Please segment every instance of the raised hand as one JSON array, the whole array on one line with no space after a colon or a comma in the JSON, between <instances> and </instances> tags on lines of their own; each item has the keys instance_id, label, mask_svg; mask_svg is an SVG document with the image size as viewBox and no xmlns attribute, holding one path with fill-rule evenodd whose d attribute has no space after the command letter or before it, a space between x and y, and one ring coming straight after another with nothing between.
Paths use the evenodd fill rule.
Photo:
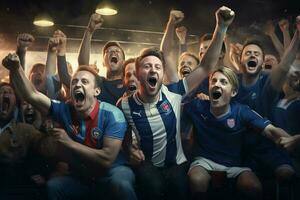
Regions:
<instances>
[{"instance_id":1,"label":"raised hand","mask_svg":"<svg viewBox=\"0 0 300 200\"><path fill-rule=\"evenodd\" d=\"M53 37L57 39L58 40L58 44L57 49L58 54L65 54L66 50L67 38L65 34L60 30L56 30L54 33Z\"/></svg>"},{"instance_id":2,"label":"raised hand","mask_svg":"<svg viewBox=\"0 0 300 200\"><path fill-rule=\"evenodd\" d=\"M217 10L215 14L216 16L217 24L223 27L228 27L232 22L235 16L235 12L233 11L229 8L225 6L223 6L221 7Z\"/></svg>"},{"instance_id":3,"label":"raised hand","mask_svg":"<svg viewBox=\"0 0 300 200\"><path fill-rule=\"evenodd\" d=\"M279 26L282 32L287 31L289 31L289 21L286 19L281 19L278 23Z\"/></svg>"},{"instance_id":4,"label":"raised hand","mask_svg":"<svg viewBox=\"0 0 300 200\"><path fill-rule=\"evenodd\" d=\"M54 37L53 37L49 39L48 44L48 49L53 52L56 52L57 51L57 47L59 44L59 39Z\"/></svg>"},{"instance_id":5,"label":"raised hand","mask_svg":"<svg viewBox=\"0 0 300 200\"><path fill-rule=\"evenodd\" d=\"M182 26L178 27L177 27L175 31L176 31L176 34L180 42L181 43L185 43L186 38L187 34L187 30L186 27Z\"/></svg>"},{"instance_id":6,"label":"raised hand","mask_svg":"<svg viewBox=\"0 0 300 200\"><path fill-rule=\"evenodd\" d=\"M96 30L100 28L102 25L104 21L104 20L100 14L95 13L91 15L90 20L88 26L88 30L92 33Z\"/></svg>"},{"instance_id":7,"label":"raised hand","mask_svg":"<svg viewBox=\"0 0 300 200\"><path fill-rule=\"evenodd\" d=\"M17 44L18 48L22 49L26 49L30 46L31 46L35 39L34 38L31 34L25 33L21 33L23 34L19 34L17 38Z\"/></svg>"},{"instance_id":8,"label":"raised hand","mask_svg":"<svg viewBox=\"0 0 300 200\"><path fill-rule=\"evenodd\" d=\"M270 20L268 21L267 22L264 28L264 30L265 34L269 36L275 33L275 27L272 21Z\"/></svg>"},{"instance_id":9,"label":"raised hand","mask_svg":"<svg viewBox=\"0 0 300 200\"><path fill-rule=\"evenodd\" d=\"M184 13L182 11L176 10L172 10L170 13L169 20L170 22L176 25L177 24L181 22L184 18Z\"/></svg>"},{"instance_id":10,"label":"raised hand","mask_svg":"<svg viewBox=\"0 0 300 200\"><path fill-rule=\"evenodd\" d=\"M10 52L2 61L2 65L9 70L18 70L20 66L20 62L19 58L16 53L11 54Z\"/></svg>"}]
</instances>

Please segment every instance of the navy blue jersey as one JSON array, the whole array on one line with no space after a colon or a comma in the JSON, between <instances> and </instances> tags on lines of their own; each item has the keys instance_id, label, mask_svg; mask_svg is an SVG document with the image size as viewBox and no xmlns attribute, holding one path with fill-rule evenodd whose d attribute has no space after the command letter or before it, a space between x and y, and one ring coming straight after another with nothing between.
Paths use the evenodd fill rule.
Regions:
<instances>
[{"instance_id":1,"label":"navy blue jersey","mask_svg":"<svg viewBox=\"0 0 300 200\"><path fill-rule=\"evenodd\" d=\"M97 96L98 100L103 101L109 103L115 106L120 97L121 98L126 90L124 86L123 87L123 83L122 79L119 79L110 81L103 77L100 77L102 83L100 84L101 93Z\"/></svg>"},{"instance_id":2,"label":"navy blue jersey","mask_svg":"<svg viewBox=\"0 0 300 200\"><path fill-rule=\"evenodd\" d=\"M197 154L220 164L227 166L241 166L241 150L243 138L243 134L247 132L247 129L251 127L256 129L260 133L266 126L270 124L270 121L264 119L254 111L249 108L248 106L233 102L230 105L230 111L222 116L216 118L210 111L210 102L196 99L184 105L184 111L186 115L192 122L194 126L195 141L199 148Z\"/></svg>"}]
</instances>

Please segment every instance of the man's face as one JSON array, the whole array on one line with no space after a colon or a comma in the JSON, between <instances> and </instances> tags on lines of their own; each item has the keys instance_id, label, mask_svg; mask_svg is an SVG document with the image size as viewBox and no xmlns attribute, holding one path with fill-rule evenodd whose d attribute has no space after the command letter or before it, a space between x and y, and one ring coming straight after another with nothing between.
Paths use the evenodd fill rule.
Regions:
<instances>
[{"instance_id":1,"label":"man's face","mask_svg":"<svg viewBox=\"0 0 300 200\"><path fill-rule=\"evenodd\" d=\"M95 77L91 72L87 71L77 71L79 72L75 73L72 79L71 84L71 96L73 103L74 106L77 112L85 112L89 110L93 106L95 101L96 101L96 96L100 93L100 89L97 87L95 87Z\"/></svg>"},{"instance_id":2,"label":"man's face","mask_svg":"<svg viewBox=\"0 0 300 200\"><path fill-rule=\"evenodd\" d=\"M197 66L197 62L194 57L187 55L185 55L180 57L178 71L181 78L183 78L189 75L198 65Z\"/></svg>"},{"instance_id":3,"label":"man's face","mask_svg":"<svg viewBox=\"0 0 300 200\"><path fill-rule=\"evenodd\" d=\"M33 124L33 123L36 119L37 115L37 111L35 110L33 106L25 101L22 104L22 108L24 119L26 123Z\"/></svg>"},{"instance_id":4,"label":"man's face","mask_svg":"<svg viewBox=\"0 0 300 200\"><path fill-rule=\"evenodd\" d=\"M243 72L244 73L251 76L257 76L260 72L262 68L263 61L264 61L262 49L258 46L254 44L249 44L243 49L241 57L241 68Z\"/></svg>"},{"instance_id":5,"label":"man's face","mask_svg":"<svg viewBox=\"0 0 300 200\"><path fill-rule=\"evenodd\" d=\"M124 56L123 56L121 48L120 48L116 46L111 46L107 48L104 53L104 66L108 68L106 69L111 72L115 72L122 71L122 67L124 60Z\"/></svg>"},{"instance_id":6,"label":"man's face","mask_svg":"<svg viewBox=\"0 0 300 200\"><path fill-rule=\"evenodd\" d=\"M264 67L263 67L265 71L271 71L273 68L274 67L278 64L278 60L277 59L274 55L270 54L266 54L265 56L264 63Z\"/></svg>"},{"instance_id":7,"label":"man's face","mask_svg":"<svg viewBox=\"0 0 300 200\"><path fill-rule=\"evenodd\" d=\"M298 61L299 62L294 62L290 69L288 74L287 81L288 85L294 90L300 92L300 62Z\"/></svg>"},{"instance_id":8,"label":"man's face","mask_svg":"<svg viewBox=\"0 0 300 200\"><path fill-rule=\"evenodd\" d=\"M210 78L209 83L209 95L212 108L213 107L223 107L229 104L232 97L236 95L236 93L233 89L228 79L223 73L219 72L215 72Z\"/></svg>"},{"instance_id":9,"label":"man's face","mask_svg":"<svg viewBox=\"0 0 300 200\"><path fill-rule=\"evenodd\" d=\"M200 44L199 53L199 58L201 61L208 48L211 41L212 40L205 40Z\"/></svg>"},{"instance_id":10,"label":"man's face","mask_svg":"<svg viewBox=\"0 0 300 200\"><path fill-rule=\"evenodd\" d=\"M142 95L151 97L152 98L157 96L161 87L163 81L164 71L163 66L161 61L158 57L154 56L147 56L141 60L141 62L137 72L137 77L140 82L140 90L139 90Z\"/></svg>"},{"instance_id":11,"label":"man's face","mask_svg":"<svg viewBox=\"0 0 300 200\"><path fill-rule=\"evenodd\" d=\"M31 74L29 76L30 81L31 81L37 90L41 92L42 91L44 90L46 77L45 74L45 68L43 67L37 67L33 70L32 70Z\"/></svg>"},{"instance_id":12,"label":"man's face","mask_svg":"<svg viewBox=\"0 0 300 200\"><path fill-rule=\"evenodd\" d=\"M135 92L138 88L140 83L139 82L137 79L136 75L136 71L135 64L133 61L132 63L128 63L125 67L125 72L123 80L124 84L124 85L127 89L127 93L131 94Z\"/></svg>"},{"instance_id":13,"label":"man's face","mask_svg":"<svg viewBox=\"0 0 300 200\"><path fill-rule=\"evenodd\" d=\"M12 117L14 109L16 105L16 97L14 91L11 86L5 85L0 88L0 119L3 120L7 120L11 117Z\"/></svg>"}]
</instances>

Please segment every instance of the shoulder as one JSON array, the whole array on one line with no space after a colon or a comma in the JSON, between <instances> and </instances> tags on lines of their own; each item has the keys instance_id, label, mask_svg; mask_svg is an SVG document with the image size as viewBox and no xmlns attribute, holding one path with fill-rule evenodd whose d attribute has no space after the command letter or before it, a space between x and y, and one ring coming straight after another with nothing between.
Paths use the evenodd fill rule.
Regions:
<instances>
[{"instance_id":1,"label":"shoulder","mask_svg":"<svg viewBox=\"0 0 300 200\"><path fill-rule=\"evenodd\" d=\"M100 105L100 109L103 113L104 114L110 117L111 118L113 118L110 120L114 120L118 122L125 122L125 119L122 111L117 107L111 104L105 102L101 102Z\"/></svg>"}]
</instances>

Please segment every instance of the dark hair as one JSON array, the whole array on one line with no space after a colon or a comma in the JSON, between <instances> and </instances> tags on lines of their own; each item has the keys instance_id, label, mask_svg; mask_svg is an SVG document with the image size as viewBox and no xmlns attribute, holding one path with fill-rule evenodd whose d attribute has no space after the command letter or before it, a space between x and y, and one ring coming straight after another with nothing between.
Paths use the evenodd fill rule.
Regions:
<instances>
[{"instance_id":1,"label":"dark hair","mask_svg":"<svg viewBox=\"0 0 300 200\"><path fill-rule=\"evenodd\" d=\"M33 71L37 70L39 68L43 68L44 71L46 69L46 65L41 63L37 63L33 65L30 71L29 76L31 75Z\"/></svg>"},{"instance_id":2,"label":"dark hair","mask_svg":"<svg viewBox=\"0 0 300 200\"><path fill-rule=\"evenodd\" d=\"M179 60L184 56L186 55L191 57L195 59L198 66L200 63L199 58L195 55L193 53L187 52L185 52L181 54L179 58Z\"/></svg>"},{"instance_id":3,"label":"dark hair","mask_svg":"<svg viewBox=\"0 0 300 200\"><path fill-rule=\"evenodd\" d=\"M154 56L160 59L162 63L163 68L165 68L165 62L163 54L164 53L157 48L155 47L151 47L149 48L144 49L139 53L141 54L137 57L135 62L136 68L137 70L140 66L141 62L141 60L144 58L148 56Z\"/></svg>"},{"instance_id":4,"label":"dark hair","mask_svg":"<svg viewBox=\"0 0 300 200\"><path fill-rule=\"evenodd\" d=\"M102 84L102 80L101 78L93 67L88 65L80 65L77 69L73 75L74 76L77 72L82 71L87 71L93 74L95 78L95 85L96 87L100 87Z\"/></svg>"},{"instance_id":5,"label":"dark hair","mask_svg":"<svg viewBox=\"0 0 300 200\"><path fill-rule=\"evenodd\" d=\"M119 43L115 41L108 41L103 47L102 52L103 57L104 56L105 52L109 47L114 46L115 46L121 49L122 54L125 61L125 55L124 51Z\"/></svg>"},{"instance_id":6,"label":"dark hair","mask_svg":"<svg viewBox=\"0 0 300 200\"><path fill-rule=\"evenodd\" d=\"M259 47L261 49L263 58L264 60L265 54L264 49L262 44L259 40L255 39L248 39L244 42L243 47L244 48L242 48L240 57L241 57L245 47L251 45L255 45Z\"/></svg>"},{"instance_id":7,"label":"dark hair","mask_svg":"<svg viewBox=\"0 0 300 200\"><path fill-rule=\"evenodd\" d=\"M131 63L135 63L135 58L130 58L126 60L125 60L123 64L123 77L125 75L125 71L126 65L127 65Z\"/></svg>"}]
</instances>

